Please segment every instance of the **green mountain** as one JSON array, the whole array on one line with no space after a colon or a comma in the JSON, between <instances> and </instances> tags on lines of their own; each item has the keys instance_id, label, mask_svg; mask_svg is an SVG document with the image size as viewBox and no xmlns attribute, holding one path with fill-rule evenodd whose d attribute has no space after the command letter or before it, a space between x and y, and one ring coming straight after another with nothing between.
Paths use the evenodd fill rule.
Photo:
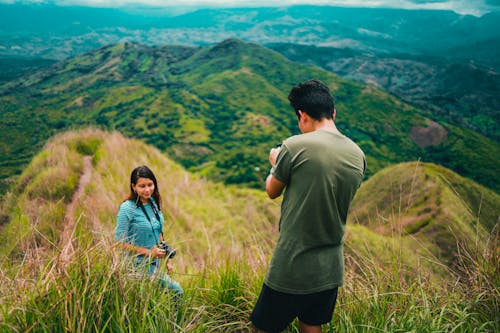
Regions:
<instances>
[{"instance_id":1,"label":"green mountain","mask_svg":"<svg viewBox=\"0 0 500 333\"><path fill-rule=\"evenodd\" d=\"M456 60L472 59L482 64L499 70L498 43L500 38L498 26L499 18L498 5L490 1L489 8L480 8L483 12L487 9L492 11L479 17L459 14L448 10L406 10L400 9L321 6L309 5L251 8L208 8L197 10L180 6L147 8L135 6L124 6L120 8L96 8L73 6L59 6L48 3L32 4L17 3L0 5L0 12L4 14L0 26L3 41L0 45L0 54L33 56L62 59L82 53L98 47L126 40L151 45L175 44L190 45L203 45L220 42L229 37L233 37L256 43L282 42L323 46L347 47L365 51L443 56ZM479 9L477 5L470 5Z\"/></svg>"},{"instance_id":2,"label":"green mountain","mask_svg":"<svg viewBox=\"0 0 500 333\"><path fill-rule=\"evenodd\" d=\"M56 60L52 60L40 58L9 57L0 57L0 85L12 80L29 74L41 68L47 67L57 62Z\"/></svg>"},{"instance_id":3,"label":"green mountain","mask_svg":"<svg viewBox=\"0 0 500 333\"><path fill-rule=\"evenodd\" d=\"M498 72L490 68L482 66L476 62L469 60L465 62L452 61L444 57L436 57L389 53L383 53L319 46L277 43L266 45L272 49L279 52L294 61L317 65L346 78L374 84L415 106L427 111L432 115L458 126L466 126L488 136L496 141L500 141L500 119L497 114L500 107L500 76Z\"/></svg>"},{"instance_id":4,"label":"green mountain","mask_svg":"<svg viewBox=\"0 0 500 333\"><path fill-rule=\"evenodd\" d=\"M337 124L341 131L358 142L367 155L369 176L389 164L419 159L444 165L497 191L500 187L496 170L500 153L499 144L475 132L452 125L438 119L429 119L428 114L404 103L374 86L342 79L334 74L316 67L295 63L264 47L231 39L215 45L203 47L166 46L156 47L128 43L105 47L67 60L0 87L0 121L3 137L0 149L2 177L18 174L49 137L58 132L81 126L95 125L119 131L128 136L138 138L159 148L187 168L217 181L261 187L268 170L268 152L270 148L298 130L294 113L288 105L286 96L292 86L306 79L317 78L329 84L337 101Z\"/></svg>"}]
</instances>

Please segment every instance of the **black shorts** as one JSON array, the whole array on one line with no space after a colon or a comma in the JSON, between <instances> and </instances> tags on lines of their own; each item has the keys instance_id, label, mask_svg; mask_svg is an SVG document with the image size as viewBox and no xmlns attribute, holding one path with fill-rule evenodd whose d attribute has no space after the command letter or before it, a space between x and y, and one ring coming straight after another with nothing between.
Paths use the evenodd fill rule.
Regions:
<instances>
[{"instance_id":1,"label":"black shorts","mask_svg":"<svg viewBox=\"0 0 500 333\"><path fill-rule=\"evenodd\" d=\"M279 292L272 289L264 284L258 299L251 315L250 319L256 328L268 332L281 332L297 317L302 322L309 325L319 326L329 322L332 318L337 298L338 288L328 290L315 293L300 295Z\"/></svg>"}]
</instances>

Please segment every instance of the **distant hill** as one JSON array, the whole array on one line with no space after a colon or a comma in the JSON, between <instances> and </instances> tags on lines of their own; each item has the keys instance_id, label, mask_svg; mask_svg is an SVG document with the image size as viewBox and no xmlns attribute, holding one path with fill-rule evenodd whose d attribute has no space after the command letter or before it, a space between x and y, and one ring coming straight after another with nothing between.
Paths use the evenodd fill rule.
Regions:
<instances>
[{"instance_id":1,"label":"distant hill","mask_svg":"<svg viewBox=\"0 0 500 333\"><path fill-rule=\"evenodd\" d=\"M374 84L395 95L411 104L423 109L438 117L458 126L465 126L482 133L498 141L500 140L500 74L496 71L473 62L454 62L444 57L419 56L406 54L380 53L350 49L278 43L266 45L270 48L281 53L294 61L317 65L333 72L346 78Z\"/></svg>"},{"instance_id":2,"label":"distant hill","mask_svg":"<svg viewBox=\"0 0 500 333\"><path fill-rule=\"evenodd\" d=\"M32 56L62 59L82 53L101 46L127 41L153 45L175 44L192 45L206 45L220 42L228 38L238 38L246 41L260 43L282 42L356 49L366 51L388 53L404 53L439 56L457 60L473 60L483 65L500 70L499 49L499 12L494 12L478 17L441 10L410 10L379 8L354 8L310 5L254 8L211 8L188 12L179 4L180 8L148 10L144 7L96 8L42 4L0 4L2 41L0 45L0 54Z\"/></svg>"},{"instance_id":3,"label":"distant hill","mask_svg":"<svg viewBox=\"0 0 500 333\"><path fill-rule=\"evenodd\" d=\"M270 200L263 191L246 189L214 183L188 172L157 149L139 141L126 138L116 132L110 133L88 129L59 134L48 142L44 148L30 163L0 206L3 224L0 228L0 257L39 259L60 250L67 225L71 223L79 236L73 240L75 249L103 238L112 240L118 206L128 193L129 172L136 166L145 164L151 167L156 174L163 199L163 212L166 217L165 236L182 254L175 260L181 271L202 269L208 255L220 258L238 257L242 260L249 260L258 265L265 265L278 235L279 201ZM394 253L398 253L402 264L422 269L433 278L448 279L444 265L453 266L453 259L458 249L456 244L471 246L489 238L493 229L498 227L500 196L439 166L412 162L398 165L382 170L361 186L352 205L346 240L348 255L355 257L362 254L381 267L390 263ZM78 198L73 197L83 172L89 176L89 182L80 193ZM92 158L91 170L85 170L83 159L88 156ZM73 216L65 217L69 204L76 204Z\"/></svg>"},{"instance_id":4,"label":"distant hill","mask_svg":"<svg viewBox=\"0 0 500 333\"><path fill-rule=\"evenodd\" d=\"M349 222L364 225L382 235L392 237L401 237L405 243L406 239L416 239L419 244L426 244L426 249L430 251L438 258L449 265L454 265L458 252L457 244L462 247L477 251L486 245L481 241L488 235L497 231L500 226L500 196L492 191L456 174L450 170L433 164L413 162L395 165L382 170L362 184L352 204Z\"/></svg>"},{"instance_id":5,"label":"distant hill","mask_svg":"<svg viewBox=\"0 0 500 333\"><path fill-rule=\"evenodd\" d=\"M0 85L5 83L11 80L30 74L35 71L41 68L47 67L57 62L56 60L37 58L11 57L0 57Z\"/></svg>"},{"instance_id":6,"label":"distant hill","mask_svg":"<svg viewBox=\"0 0 500 333\"><path fill-rule=\"evenodd\" d=\"M500 187L496 171L500 154L499 144L472 131L454 126L438 119L430 119L428 114L404 103L374 86L346 80L319 68L295 63L264 47L231 39L215 45L204 47L167 46L157 47L128 43L105 47L67 60L0 87L0 102L3 109L0 115L3 137L0 149L2 177L7 177L20 172L47 139L55 133L79 126L95 125L117 130L129 136L139 138L163 150L186 167L214 180L260 188L268 171L268 149L292 134L298 133L295 115L288 105L286 96L293 85L306 79L317 78L329 84L337 101L337 124L341 131L358 142L367 155L369 176L389 164L419 159L444 165L497 191Z\"/></svg>"}]
</instances>

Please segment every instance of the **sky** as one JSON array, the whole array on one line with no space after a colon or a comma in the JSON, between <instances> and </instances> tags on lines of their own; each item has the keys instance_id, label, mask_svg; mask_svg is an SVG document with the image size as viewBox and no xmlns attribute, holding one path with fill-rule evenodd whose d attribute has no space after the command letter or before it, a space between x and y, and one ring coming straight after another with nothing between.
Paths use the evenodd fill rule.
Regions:
<instances>
[{"instance_id":1,"label":"sky","mask_svg":"<svg viewBox=\"0 0 500 333\"><path fill-rule=\"evenodd\" d=\"M500 0L0 0L0 3L50 3L60 5L79 5L97 7L118 7L134 5L142 5L160 7L164 6L167 7L184 6L193 7L250 7L273 6L285 6L301 4L335 5L353 7L382 7L412 9L437 9L452 10L460 14L468 14L479 16L493 10L500 10Z\"/></svg>"}]
</instances>

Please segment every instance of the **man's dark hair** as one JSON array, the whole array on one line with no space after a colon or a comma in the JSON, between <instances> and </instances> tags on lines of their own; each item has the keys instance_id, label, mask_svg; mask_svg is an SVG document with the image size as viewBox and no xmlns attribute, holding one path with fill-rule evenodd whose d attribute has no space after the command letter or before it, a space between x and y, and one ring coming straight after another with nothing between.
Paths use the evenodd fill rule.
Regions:
<instances>
[{"instance_id":1,"label":"man's dark hair","mask_svg":"<svg viewBox=\"0 0 500 333\"><path fill-rule=\"evenodd\" d=\"M334 110L334 99L330 92L329 88L322 82L318 80L310 80L301 83L292 88L288 96L288 100L298 116L298 110L305 112L315 120L320 120L323 118L332 119Z\"/></svg>"}]
</instances>

